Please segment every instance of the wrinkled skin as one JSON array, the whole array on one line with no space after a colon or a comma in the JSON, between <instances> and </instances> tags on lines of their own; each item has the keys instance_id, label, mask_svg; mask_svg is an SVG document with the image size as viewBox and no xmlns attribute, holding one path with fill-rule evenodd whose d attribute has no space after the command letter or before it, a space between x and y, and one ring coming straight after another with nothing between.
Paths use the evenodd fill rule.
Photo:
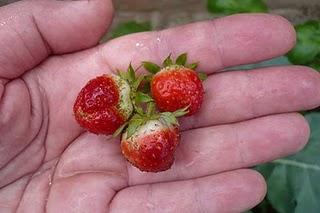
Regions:
<instances>
[{"instance_id":1,"label":"wrinkled skin","mask_svg":"<svg viewBox=\"0 0 320 213\"><path fill-rule=\"evenodd\" d=\"M101 45L96 45L112 21L112 6L110 1L104 0L78 1L54 1L24 1L0 8L0 206L0 212L133 212L241 212L254 206L262 200L266 192L265 182L257 172L245 168L297 152L305 146L309 136L309 128L303 117L293 112L314 108L320 105L320 75L309 68L298 66L288 66L268 68L243 72L217 72L231 66L259 61L284 54L295 45L295 34L291 25L283 18L271 15L239 15L201 22L157 32L140 33L116 39ZM171 52L174 56L187 51L190 61L200 61L199 70L209 73L209 78L203 83L206 93L203 106L198 114L181 120L182 140L177 150L175 163L170 170L156 174L140 172L125 161L120 152L118 139L94 135L83 131L73 119L72 106L78 92L88 80L109 70L125 69L131 61L136 66L143 60L159 62Z\"/></svg>"}]
</instances>

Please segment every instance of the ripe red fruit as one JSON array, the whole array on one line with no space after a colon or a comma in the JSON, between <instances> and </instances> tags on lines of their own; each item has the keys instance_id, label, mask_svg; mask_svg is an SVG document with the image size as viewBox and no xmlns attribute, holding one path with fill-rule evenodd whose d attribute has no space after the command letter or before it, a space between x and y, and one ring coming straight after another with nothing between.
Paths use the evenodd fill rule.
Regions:
<instances>
[{"instance_id":1,"label":"ripe red fruit","mask_svg":"<svg viewBox=\"0 0 320 213\"><path fill-rule=\"evenodd\" d=\"M142 171L151 172L158 172L166 170L170 168L174 161L174 155L175 151L180 139L178 128L175 126L168 126L159 120L149 120L143 125L139 127L135 133L131 136L127 138L127 132L124 133L122 137L121 144L122 153L129 162Z\"/></svg>"},{"instance_id":2,"label":"ripe red fruit","mask_svg":"<svg viewBox=\"0 0 320 213\"><path fill-rule=\"evenodd\" d=\"M188 111L190 112L186 115L191 115L199 111L203 101L204 91L201 81L195 71L185 67L172 65L161 70L156 74L154 76L151 81L151 90L152 96L156 103L160 111L167 111L172 112L184 107L189 106Z\"/></svg>"},{"instance_id":3,"label":"ripe red fruit","mask_svg":"<svg viewBox=\"0 0 320 213\"><path fill-rule=\"evenodd\" d=\"M91 132L97 134L107 134L105 135L113 134L115 130L119 128L130 116L133 110L133 107L130 98L130 87L127 81L116 75L103 75L89 81L81 90L74 104L73 110L74 112L75 118L80 125L81 126Z\"/></svg>"},{"instance_id":4,"label":"ripe red fruit","mask_svg":"<svg viewBox=\"0 0 320 213\"><path fill-rule=\"evenodd\" d=\"M173 112L179 109L189 106L187 115L190 115L194 114L200 110L203 101L204 95L204 89L200 77L206 77L202 75L200 76L194 70L197 64L186 65L187 54L181 54L177 59L175 63L173 63L170 57L166 58L163 64L164 67L162 68L155 64L148 62L144 62L144 66L146 69L154 74L151 80L151 93L154 100L159 110L163 112Z\"/></svg>"}]
</instances>

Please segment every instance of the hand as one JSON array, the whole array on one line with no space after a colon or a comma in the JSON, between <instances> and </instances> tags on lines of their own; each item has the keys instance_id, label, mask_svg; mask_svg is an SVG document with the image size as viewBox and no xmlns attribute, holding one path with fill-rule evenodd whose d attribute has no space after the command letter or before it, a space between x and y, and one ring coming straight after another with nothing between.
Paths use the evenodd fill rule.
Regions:
<instances>
[{"instance_id":1,"label":"hand","mask_svg":"<svg viewBox=\"0 0 320 213\"><path fill-rule=\"evenodd\" d=\"M25 1L0 8L0 202L0 212L83 212L241 212L254 206L262 200L266 192L266 186L262 177L255 170L243 169L297 152L306 144L309 134L307 122L296 111L311 109L320 105L320 75L309 68L298 66L285 66L246 71L223 72L224 68L236 65L256 62L285 54L295 44L295 33L290 23L280 17L272 15L238 15L197 23L157 32L148 32L126 36L101 45L96 45L113 18L111 1L101 0L86 1ZM199 70L207 72L210 76L204 83L206 95L203 107L199 114L182 121L182 140L177 151L175 164L170 170L160 173L142 173L127 163L121 155L118 141L105 136L97 136L83 131L74 120L72 112L73 103L79 90L89 79L104 73L126 68L130 61L137 66L143 59L158 62L170 53L175 55L187 51L190 61L200 61Z\"/></svg>"}]
</instances>

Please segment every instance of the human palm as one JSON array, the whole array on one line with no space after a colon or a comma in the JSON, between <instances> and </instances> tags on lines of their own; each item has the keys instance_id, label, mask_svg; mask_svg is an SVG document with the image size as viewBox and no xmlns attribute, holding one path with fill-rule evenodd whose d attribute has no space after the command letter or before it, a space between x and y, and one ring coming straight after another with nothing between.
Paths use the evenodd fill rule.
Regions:
<instances>
[{"instance_id":1,"label":"human palm","mask_svg":"<svg viewBox=\"0 0 320 213\"><path fill-rule=\"evenodd\" d=\"M320 105L320 75L309 68L299 66L286 66L247 71L221 72L227 67L264 60L284 54L294 45L295 35L292 26L280 17L263 14L230 16L212 21L201 22L157 32L140 33L113 40L101 45L96 45L111 21L112 7L110 1L94 0L90 1L23 1L0 9L0 197L0 212L211 212L240 212L252 207L261 201L266 191L265 181L257 172L245 168L297 152L306 144L309 134L308 125L302 116L292 112L314 108ZM202 109L198 114L181 120L182 140L176 152L176 161L169 171L158 173L142 173L127 163L121 155L118 139L90 134L79 127L73 118L72 106L78 91L90 79L98 75L126 68L131 61L135 66L144 60L159 61L170 53L176 55L186 51L191 61L200 61L199 69L208 73L209 77L204 83L206 95Z\"/></svg>"}]
</instances>

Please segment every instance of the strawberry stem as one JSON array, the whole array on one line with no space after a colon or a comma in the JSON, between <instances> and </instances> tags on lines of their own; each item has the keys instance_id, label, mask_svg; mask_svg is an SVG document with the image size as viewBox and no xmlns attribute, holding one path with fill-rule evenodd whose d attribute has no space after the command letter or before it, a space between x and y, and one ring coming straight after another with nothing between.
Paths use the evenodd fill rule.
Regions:
<instances>
[{"instance_id":1,"label":"strawberry stem","mask_svg":"<svg viewBox=\"0 0 320 213\"><path fill-rule=\"evenodd\" d=\"M153 102L149 102L147 106L147 112L146 113L147 117L151 117L155 112L155 103Z\"/></svg>"}]
</instances>

